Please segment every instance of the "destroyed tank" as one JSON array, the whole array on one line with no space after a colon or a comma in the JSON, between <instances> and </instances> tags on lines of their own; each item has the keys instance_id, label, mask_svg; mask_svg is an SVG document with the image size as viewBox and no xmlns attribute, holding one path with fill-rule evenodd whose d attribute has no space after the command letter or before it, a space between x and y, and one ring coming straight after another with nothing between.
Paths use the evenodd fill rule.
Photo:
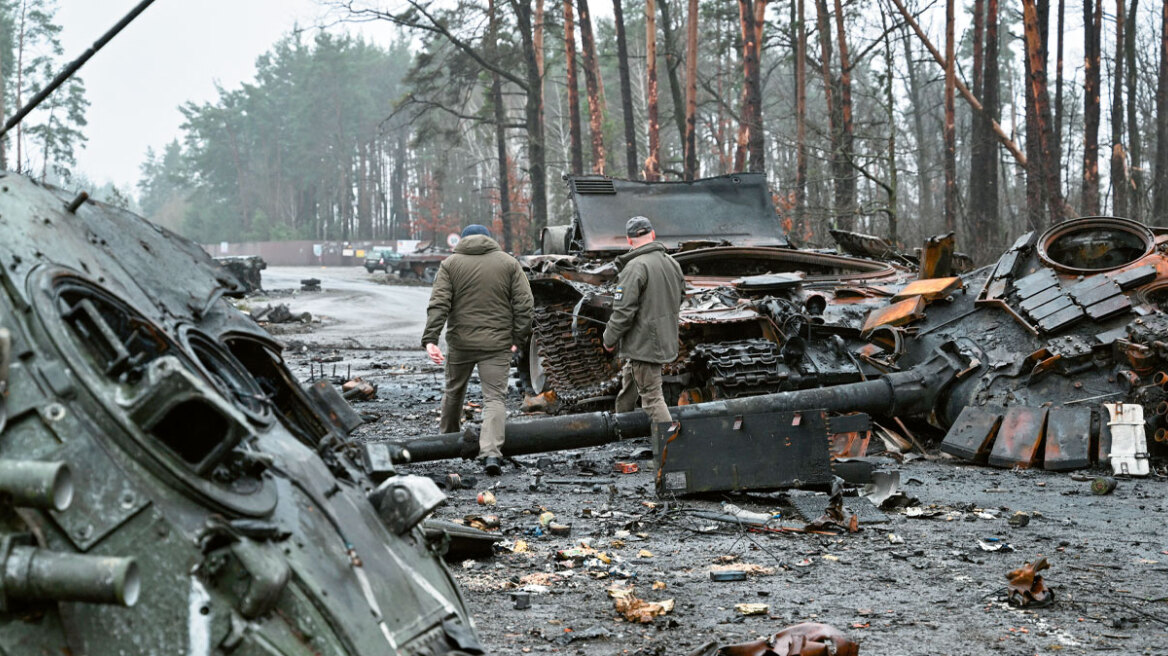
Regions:
<instances>
[{"instance_id":1,"label":"destroyed tank","mask_svg":"<svg viewBox=\"0 0 1168 656\"><path fill-rule=\"evenodd\" d=\"M282 361L280 345L223 297L239 293L238 283L197 246L126 211L10 174L0 174L0 395L0 654L267 654L296 655L483 654L464 601L441 557L447 537L420 524L443 497L430 479L395 474L386 454L367 448L358 455L347 436L353 413L325 382L304 390Z\"/></svg>"},{"instance_id":2,"label":"destroyed tank","mask_svg":"<svg viewBox=\"0 0 1168 656\"><path fill-rule=\"evenodd\" d=\"M790 390L758 395L746 395L671 408L676 423L651 426L644 412L584 414L508 422L505 455L590 446L653 434L659 494L673 494L827 484L849 457L864 456L869 438L878 434L892 442L912 443L916 431L939 439L941 451L969 461L1005 468L1040 468L1059 471L1106 465L1118 474L1149 475L1152 458L1168 456L1168 231L1121 218L1088 216L1022 235L995 263L960 276L940 275L944 258L925 253L916 279L870 286L863 319L853 326L850 315L812 310L809 298L824 297L814 308L845 306L858 296L856 286L845 282L797 282L769 293L780 310L768 316L778 326L799 325L809 332L787 331L780 353L797 337L826 333L853 367L840 373L840 381L799 388L789 373ZM455 457L474 450L473 434L424 437L394 446L409 451L414 461ZM773 364L777 376L799 367L800 359Z\"/></svg>"},{"instance_id":3,"label":"destroyed tank","mask_svg":"<svg viewBox=\"0 0 1168 656\"><path fill-rule=\"evenodd\" d=\"M901 285L914 277L917 262L894 252L886 242L861 235L837 233L838 242L868 257L793 248L784 233L764 174L742 173L687 182L641 182L597 176L567 176L573 218L567 225L546 228L542 236L542 255L524 257L535 299L533 334L519 367L534 394L542 394L560 410L575 411L608 406L618 386L619 362L604 351L600 338L611 310L617 270L614 259L629 249L623 225L630 216L643 215L653 221L658 241L665 244L686 275L687 299L681 308L679 357L663 370L668 403L687 403L804 388L859 380L859 363L851 351L861 344L859 327L867 310L887 296L889 285ZM948 248L946 262L952 259L952 239L941 243Z\"/></svg>"}]
</instances>

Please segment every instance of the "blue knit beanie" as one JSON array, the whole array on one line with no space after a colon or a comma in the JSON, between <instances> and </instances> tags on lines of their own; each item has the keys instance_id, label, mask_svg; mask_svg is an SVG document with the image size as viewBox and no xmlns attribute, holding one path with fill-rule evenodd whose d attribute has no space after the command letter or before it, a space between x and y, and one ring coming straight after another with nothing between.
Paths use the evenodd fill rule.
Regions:
<instances>
[{"instance_id":1,"label":"blue knit beanie","mask_svg":"<svg viewBox=\"0 0 1168 656\"><path fill-rule=\"evenodd\" d=\"M483 235L490 236L490 231L485 226L478 224L472 224L465 227L461 233L461 237L464 238L475 235Z\"/></svg>"}]
</instances>

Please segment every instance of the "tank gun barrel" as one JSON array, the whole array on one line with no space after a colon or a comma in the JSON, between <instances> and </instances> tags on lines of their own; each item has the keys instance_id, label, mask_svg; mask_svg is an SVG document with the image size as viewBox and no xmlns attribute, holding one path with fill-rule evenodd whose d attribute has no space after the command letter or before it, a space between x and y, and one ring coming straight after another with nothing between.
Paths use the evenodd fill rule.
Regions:
<instances>
[{"instance_id":1,"label":"tank gun barrel","mask_svg":"<svg viewBox=\"0 0 1168 656\"><path fill-rule=\"evenodd\" d=\"M905 371L892 373L878 379L828 387L789 391L765 395L674 407L669 410L675 421L766 412L786 412L802 410L825 410L831 412L864 412L881 415L923 414L931 409L948 384L967 369L967 362L955 353L939 350L931 359ZM638 410L619 414L607 412L513 420L506 423L506 439L502 449L504 455L513 456L598 446L625 439L649 436L652 424L644 412ZM477 437L469 431L421 437L410 440L395 440L394 444L409 452L409 462L422 462L463 457L472 458L478 451Z\"/></svg>"}]
</instances>

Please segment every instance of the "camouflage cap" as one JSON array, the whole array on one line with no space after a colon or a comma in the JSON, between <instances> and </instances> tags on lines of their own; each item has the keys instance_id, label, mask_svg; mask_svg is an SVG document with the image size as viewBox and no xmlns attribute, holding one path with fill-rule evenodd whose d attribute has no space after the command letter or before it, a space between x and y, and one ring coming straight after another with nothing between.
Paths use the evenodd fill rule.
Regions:
<instances>
[{"instance_id":1,"label":"camouflage cap","mask_svg":"<svg viewBox=\"0 0 1168 656\"><path fill-rule=\"evenodd\" d=\"M652 225L648 218L641 216L634 216L626 221L626 233L629 238L640 237L653 231Z\"/></svg>"}]
</instances>

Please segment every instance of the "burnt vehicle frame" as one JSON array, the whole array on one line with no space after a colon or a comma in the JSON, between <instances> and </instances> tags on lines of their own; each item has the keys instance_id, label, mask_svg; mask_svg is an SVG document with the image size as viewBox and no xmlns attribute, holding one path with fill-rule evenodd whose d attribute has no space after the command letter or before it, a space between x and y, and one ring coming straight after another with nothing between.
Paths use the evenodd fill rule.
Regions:
<instances>
[{"instance_id":1,"label":"burnt vehicle frame","mask_svg":"<svg viewBox=\"0 0 1168 656\"><path fill-rule=\"evenodd\" d=\"M854 380L856 365L840 350L839 341L854 342L860 335L837 317L850 317L853 323L894 284L913 279L915 262L892 251L886 260L792 247L784 234L764 174L742 173L686 182L640 182L597 176L565 176L573 213L569 225L548 227L541 236L542 254L523 258L536 300L533 334L519 361L520 374L534 394L554 391L554 402L564 410L590 409L610 402L619 384L619 364L604 351L599 339L612 307L612 293L617 273L614 258L629 249L622 226L629 216L645 215L654 223L658 241L665 244L686 275L687 299L681 310L679 358L663 368L668 401L688 403ZM854 294L846 299L825 294L839 284L847 284ZM783 323L798 314L798 321Z\"/></svg>"}]
</instances>

